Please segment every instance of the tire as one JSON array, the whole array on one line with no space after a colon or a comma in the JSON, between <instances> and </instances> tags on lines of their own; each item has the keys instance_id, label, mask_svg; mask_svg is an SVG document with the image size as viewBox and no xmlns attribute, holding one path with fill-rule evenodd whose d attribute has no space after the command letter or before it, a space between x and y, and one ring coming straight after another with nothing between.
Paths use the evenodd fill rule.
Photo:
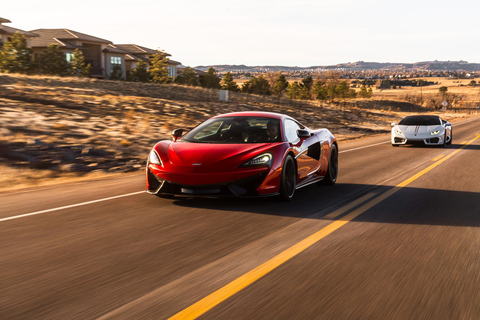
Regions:
<instances>
[{"instance_id":1,"label":"tire","mask_svg":"<svg viewBox=\"0 0 480 320\"><path fill-rule=\"evenodd\" d=\"M392 144L393 147L398 147L400 146L396 144Z\"/></svg>"},{"instance_id":2,"label":"tire","mask_svg":"<svg viewBox=\"0 0 480 320\"><path fill-rule=\"evenodd\" d=\"M332 148L331 148L329 161L326 175L322 181L320 181L320 184L325 185L333 185L336 183L338 175L338 152L336 144L332 144Z\"/></svg>"},{"instance_id":3,"label":"tire","mask_svg":"<svg viewBox=\"0 0 480 320\"><path fill-rule=\"evenodd\" d=\"M447 145L447 144L446 140L447 136L445 131L443 142L443 146L441 146L445 148Z\"/></svg>"},{"instance_id":4,"label":"tire","mask_svg":"<svg viewBox=\"0 0 480 320\"><path fill-rule=\"evenodd\" d=\"M296 185L296 174L297 176L295 161L291 155L287 155L284 162L282 169L281 179L280 184L280 197L279 195L281 201L290 201L293 197L295 193Z\"/></svg>"}]
</instances>

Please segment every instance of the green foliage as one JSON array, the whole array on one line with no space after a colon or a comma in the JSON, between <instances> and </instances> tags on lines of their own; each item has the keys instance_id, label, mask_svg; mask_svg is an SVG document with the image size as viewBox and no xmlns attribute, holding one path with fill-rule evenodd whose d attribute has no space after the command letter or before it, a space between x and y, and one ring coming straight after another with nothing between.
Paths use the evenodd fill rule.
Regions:
<instances>
[{"instance_id":1,"label":"green foliage","mask_svg":"<svg viewBox=\"0 0 480 320\"><path fill-rule=\"evenodd\" d=\"M150 76L151 82L158 83L168 83L172 82L172 78L168 76L168 71L167 66L169 60L166 53L162 51L158 51L150 57L150 66L148 72Z\"/></svg>"},{"instance_id":2,"label":"green foliage","mask_svg":"<svg viewBox=\"0 0 480 320\"><path fill-rule=\"evenodd\" d=\"M83 54L79 49L75 49L71 60L68 66L68 73L75 76L82 77L86 77L90 76L91 69L91 65L89 64L86 65L85 62Z\"/></svg>"},{"instance_id":3,"label":"green foliage","mask_svg":"<svg viewBox=\"0 0 480 320\"><path fill-rule=\"evenodd\" d=\"M58 45L54 44L50 44L40 56L38 60L38 66L40 73L51 75L56 75L63 76L68 74L68 63L66 60L64 52L60 49Z\"/></svg>"},{"instance_id":4,"label":"green foliage","mask_svg":"<svg viewBox=\"0 0 480 320\"><path fill-rule=\"evenodd\" d=\"M312 91L312 92L314 96L317 100L327 100L328 98L328 91L325 85L325 82L319 81L317 81L314 85Z\"/></svg>"},{"instance_id":5,"label":"green foliage","mask_svg":"<svg viewBox=\"0 0 480 320\"><path fill-rule=\"evenodd\" d=\"M358 93L358 96L361 98L368 98L368 93L367 88L363 85L360 89Z\"/></svg>"},{"instance_id":6,"label":"green foliage","mask_svg":"<svg viewBox=\"0 0 480 320\"><path fill-rule=\"evenodd\" d=\"M140 59L137 63L135 68L129 73L128 78L129 81L140 82L148 82L150 78L147 68L148 67L147 63L141 60Z\"/></svg>"},{"instance_id":7,"label":"green foliage","mask_svg":"<svg viewBox=\"0 0 480 320\"><path fill-rule=\"evenodd\" d=\"M221 88L220 83L221 79L217 76L217 71L212 67L210 67L206 74L203 78L201 82L202 87L208 88L219 89Z\"/></svg>"},{"instance_id":8,"label":"green foliage","mask_svg":"<svg viewBox=\"0 0 480 320\"><path fill-rule=\"evenodd\" d=\"M285 92L288 98L293 99L298 99L300 98L301 88L297 81L293 81L295 82L290 83L287 88Z\"/></svg>"},{"instance_id":9,"label":"green foliage","mask_svg":"<svg viewBox=\"0 0 480 320\"><path fill-rule=\"evenodd\" d=\"M175 83L191 86L198 86L199 82L198 77L195 71L190 67L186 67L183 71L183 73L177 76L175 80Z\"/></svg>"},{"instance_id":10,"label":"green foliage","mask_svg":"<svg viewBox=\"0 0 480 320\"><path fill-rule=\"evenodd\" d=\"M21 33L17 32L10 39L4 43L0 52L0 70L4 72L21 73L29 73L32 68L32 50L26 46L26 39Z\"/></svg>"},{"instance_id":11,"label":"green foliage","mask_svg":"<svg viewBox=\"0 0 480 320\"><path fill-rule=\"evenodd\" d=\"M350 98L355 98L356 96L356 91L352 89L351 89L346 81L341 81L336 87L336 97L343 98L343 99Z\"/></svg>"},{"instance_id":12,"label":"green foliage","mask_svg":"<svg viewBox=\"0 0 480 320\"><path fill-rule=\"evenodd\" d=\"M443 86L439 88L439 93L445 94L448 90L449 89L445 86Z\"/></svg>"},{"instance_id":13,"label":"green foliage","mask_svg":"<svg viewBox=\"0 0 480 320\"><path fill-rule=\"evenodd\" d=\"M478 83L474 80L470 80L472 81L467 85L470 86L474 86Z\"/></svg>"},{"instance_id":14,"label":"green foliage","mask_svg":"<svg viewBox=\"0 0 480 320\"><path fill-rule=\"evenodd\" d=\"M248 81L244 83L242 88L242 92L249 93L264 95L270 95L271 91L270 90L270 86L268 80L263 77L263 75L259 75L258 77L252 76Z\"/></svg>"},{"instance_id":15,"label":"green foliage","mask_svg":"<svg viewBox=\"0 0 480 320\"><path fill-rule=\"evenodd\" d=\"M310 90L313 84L313 78L310 76L308 76L302 79L302 83L304 87L308 88L308 90Z\"/></svg>"},{"instance_id":16,"label":"green foliage","mask_svg":"<svg viewBox=\"0 0 480 320\"><path fill-rule=\"evenodd\" d=\"M224 76L222 80L223 83L222 88L222 89L231 91L235 92L237 92L240 90L237 84L233 79L231 72L227 72Z\"/></svg>"},{"instance_id":17,"label":"green foliage","mask_svg":"<svg viewBox=\"0 0 480 320\"><path fill-rule=\"evenodd\" d=\"M114 64L111 72L109 76L109 79L112 80L123 80L123 73L122 68L120 64Z\"/></svg>"},{"instance_id":18,"label":"green foliage","mask_svg":"<svg viewBox=\"0 0 480 320\"><path fill-rule=\"evenodd\" d=\"M281 95L288 87L288 83L285 76L282 74L280 74L276 80L275 80L272 92L277 95Z\"/></svg>"}]
</instances>

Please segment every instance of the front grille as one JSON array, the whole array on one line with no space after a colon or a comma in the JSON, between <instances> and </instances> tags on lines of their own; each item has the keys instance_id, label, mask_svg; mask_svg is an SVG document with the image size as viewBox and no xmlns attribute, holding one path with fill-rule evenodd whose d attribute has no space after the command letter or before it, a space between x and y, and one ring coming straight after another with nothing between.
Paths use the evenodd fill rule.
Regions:
<instances>
[{"instance_id":1,"label":"front grille","mask_svg":"<svg viewBox=\"0 0 480 320\"><path fill-rule=\"evenodd\" d=\"M437 137L435 138L427 139L427 143L439 143L439 138Z\"/></svg>"},{"instance_id":2,"label":"front grille","mask_svg":"<svg viewBox=\"0 0 480 320\"><path fill-rule=\"evenodd\" d=\"M405 139L403 138L395 137L394 140L395 143L404 143L405 141Z\"/></svg>"}]
</instances>

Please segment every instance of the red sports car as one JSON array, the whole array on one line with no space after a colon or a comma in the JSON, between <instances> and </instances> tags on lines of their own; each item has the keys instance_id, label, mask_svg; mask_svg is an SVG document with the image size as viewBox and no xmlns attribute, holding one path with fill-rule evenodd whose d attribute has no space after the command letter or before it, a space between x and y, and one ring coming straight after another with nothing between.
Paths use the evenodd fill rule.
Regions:
<instances>
[{"instance_id":1,"label":"red sports car","mask_svg":"<svg viewBox=\"0 0 480 320\"><path fill-rule=\"evenodd\" d=\"M287 201L293 198L295 190L313 183L332 185L336 183L338 171L338 147L335 137L326 129L311 130L289 116L275 113L261 112L237 112L212 117L191 130L177 129L172 132L172 140L160 140L149 153L146 169L147 192L154 195L170 197L175 195L198 196L211 196L234 195L238 197L265 196L278 195L280 199Z\"/></svg>"}]
</instances>

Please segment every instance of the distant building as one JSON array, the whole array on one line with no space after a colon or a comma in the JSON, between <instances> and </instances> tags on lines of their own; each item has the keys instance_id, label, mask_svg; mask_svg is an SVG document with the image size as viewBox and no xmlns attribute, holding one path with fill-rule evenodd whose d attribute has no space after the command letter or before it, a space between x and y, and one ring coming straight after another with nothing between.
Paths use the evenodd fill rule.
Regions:
<instances>
[{"instance_id":1,"label":"distant building","mask_svg":"<svg viewBox=\"0 0 480 320\"><path fill-rule=\"evenodd\" d=\"M111 41L89 35L68 29L38 29L30 31L40 36L32 39L31 45L35 58L38 58L41 53L51 44L56 44L65 53L67 61L70 61L75 49L79 49L85 57L85 63L92 65L91 76L99 78L107 78L113 68L113 64L118 64L123 65L122 70L125 70L124 65L124 61L126 53L119 50L113 46Z\"/></svg>"},{"instance_id":2,"label":"distant building","mask_svg":"<svg viewBox=\"0 0 480 320\"><path fill-rule=\"evenodd\" d=\"M17 32L22 34L26 38L27 46L30 47L31 45L31 40L34 38L40 36L36 34L35 33L26 31L8 26L2 25L5 23L11 23L11 21L0 17L0 41L4 43L9 40L10 40L11 36Z\"/></svg>"},{"instance_id":3,"label":"distant building","mask_svg":"<svg viewBox=\"0 0 480 320\"><path fill-rule=\"evenodd\" d=\"M129 72L135 68L139 60L143 61L148 62L151 56L157 53L159 51L148 48L134 44L115 44L116 47L121 49L127 53L127 55L125 59L126 63L126 71ZM174 81L178 74L177 67L182 64L174 60L169 59L167 67L168 71L168 76L172 77L172 81ZM167 58L172 55L166 53Z\"/></svg>"}]
</instances>

